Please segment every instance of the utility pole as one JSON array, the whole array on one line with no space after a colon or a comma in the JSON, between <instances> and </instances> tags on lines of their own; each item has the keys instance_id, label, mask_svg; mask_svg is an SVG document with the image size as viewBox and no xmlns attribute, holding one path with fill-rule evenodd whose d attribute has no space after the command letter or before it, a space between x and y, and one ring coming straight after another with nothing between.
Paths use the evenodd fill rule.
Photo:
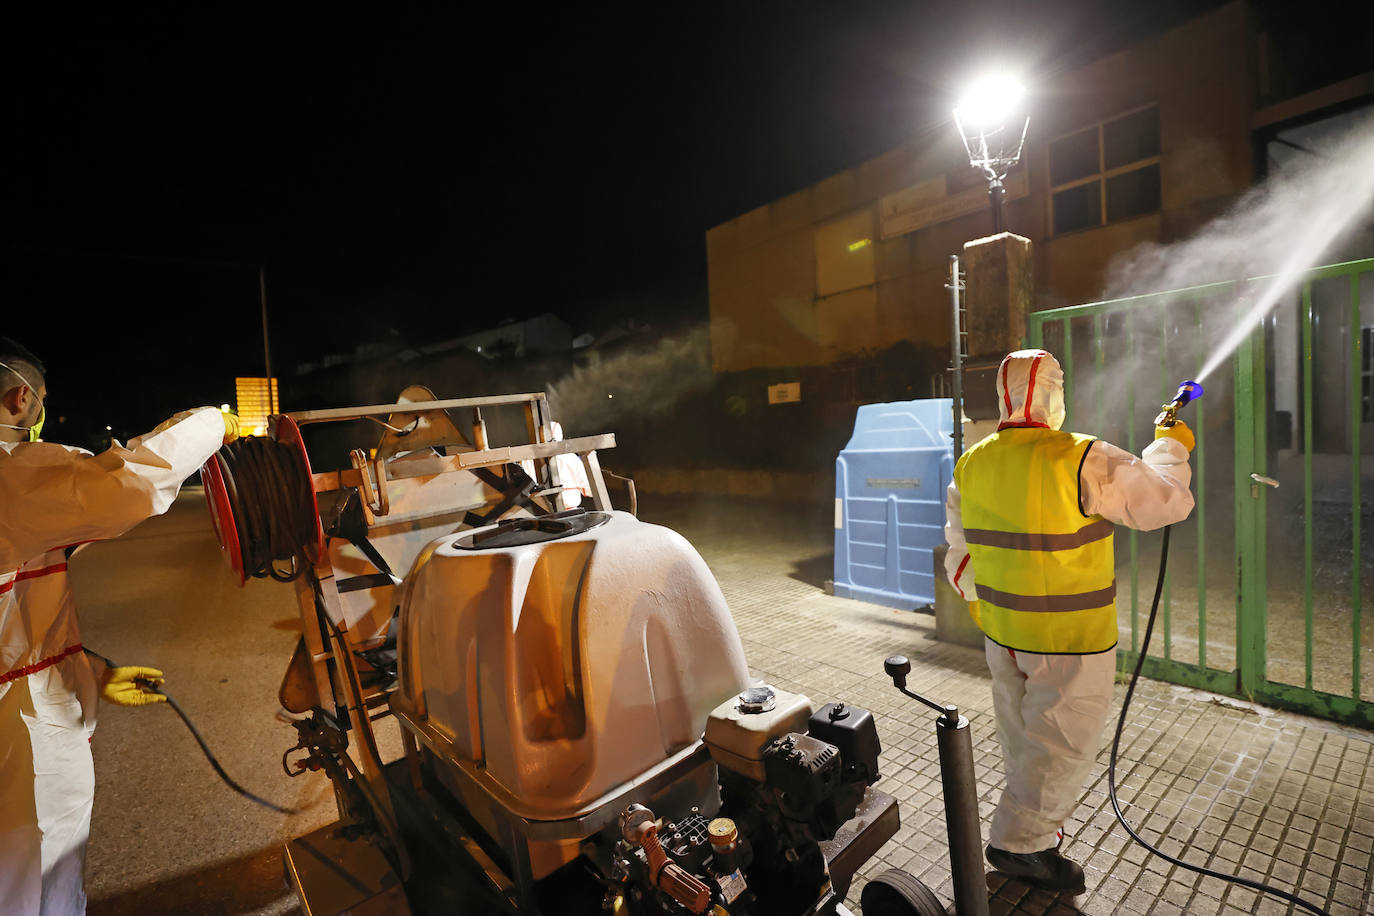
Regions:
<instances>
[{"instance_id":1,"label":"utility pole","mask_svg":"<svg viewBox=\"0 0 1374 916\"><path fill-rule=\"evenodd\" d=\"M267 404L269 413L277 409L273 380L270 351L267 304L265 285L265 265L259 265L259 280L265 368L267 391Z\"/></svg>"},{"instance_id":2,"label":"utility pole","mask_svg":"<svg viewBox=\"0 0 1374 916\"><path fill-rule=\"evenodd\" d=\"M956 462L963 453L963 431L962 426L963 412L962 381L963 357L960 291L962 286L959 267L959 256L950 255L950 278L946 286L950 291L951 302L952 334L951 359L952 369L952 395L954 458Z\"/></svg>"}]
</instances>

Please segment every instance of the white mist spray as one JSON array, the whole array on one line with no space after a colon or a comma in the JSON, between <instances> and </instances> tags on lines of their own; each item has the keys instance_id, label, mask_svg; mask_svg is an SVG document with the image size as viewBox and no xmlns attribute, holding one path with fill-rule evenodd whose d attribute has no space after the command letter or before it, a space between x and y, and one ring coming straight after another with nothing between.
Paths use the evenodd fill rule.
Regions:
<instances>
[{"instance_id":1,"label":"white mist spray","mask_svg":"<svg viewBox=\"0 0 1374 916\"><path fill-rule=\"evenodd\" d=\"M555 416L559 418L568 436L585 435L611 428L621 419L669 412L682 398L710 387L713 378L711 370L709 332L704 324L685 331L632 344L588 364L580 365L563 378L545 384Z\"/></svg>"},{"instance_id":2,"label":"white mist spray","mask_svg":"<svg viewBox=\"0 0 1374 916\"><path fill-rule=\"evenodd\" d=\"M1159 290L1178 289L1203 283L1264 276L1251 307L1214 348L1195 378L1202 382L1223 363L1300 279L1302 272L1318 264L1331 245L1369 213L1374 202L1374 114L1360 119L1349 134L1299 171L1285 172L1246 193L1226 214L1210 222L1194 237L1174 244L1141 246L1113 265L1106 295L1113 298Z\"/></svg>"}]
</instances>

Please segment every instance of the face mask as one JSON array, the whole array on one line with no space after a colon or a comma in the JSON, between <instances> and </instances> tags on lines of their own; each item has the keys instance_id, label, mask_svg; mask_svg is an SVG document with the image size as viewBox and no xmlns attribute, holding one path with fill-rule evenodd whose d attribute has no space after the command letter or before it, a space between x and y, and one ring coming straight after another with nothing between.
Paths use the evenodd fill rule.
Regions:
<instances>
[{"instance_id":1,"label":"face mask","mask_svg":"<svg viewBox=\"0 0 1374 916\"><path fill-rule=\"evenodd\" d=\"M0 423L0 427L15 429L28 432L28 442L38 442L45 420L45 406L40 403L40 412L36 421L33 425L26 427ZM39 390L26 378L12 367L0 361L0 366L10 371L24 383L37 398Z\"/></svg>"}]
</instances>

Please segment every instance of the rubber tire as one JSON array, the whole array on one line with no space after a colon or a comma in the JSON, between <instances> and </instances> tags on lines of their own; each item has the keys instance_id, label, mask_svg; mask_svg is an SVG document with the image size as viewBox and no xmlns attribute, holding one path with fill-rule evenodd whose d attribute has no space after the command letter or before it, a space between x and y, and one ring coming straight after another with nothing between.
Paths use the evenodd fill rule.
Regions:
<instances>
[{"instance_id":1,"label":"rubber tire","mask_svg":"<svg viewBox=\"0 0 1374 916\"><path fill-rule=\"evenodd\" d=\"M918 879L906 872L898 869L891 869L872 879L866 884L861 894L860 902L864 916L947 916L946 909L937 896Z\"/></svg>"}]
</instances>

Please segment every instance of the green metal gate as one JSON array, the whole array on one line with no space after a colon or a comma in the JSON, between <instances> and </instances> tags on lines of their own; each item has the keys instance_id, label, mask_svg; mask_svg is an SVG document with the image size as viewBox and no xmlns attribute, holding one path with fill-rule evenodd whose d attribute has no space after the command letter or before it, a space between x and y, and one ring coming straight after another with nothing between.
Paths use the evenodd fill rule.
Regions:
<instances>
[{"instance_id":1,"label":"green metal gate","mask_svg":"<svg viewBox=\"0 0 1374 916\"><path fill-rule=\"evenodd\" d=\"M1365 607L1374 586L1374 531L1374 353L1374 258L1308 270L1247 339L1204 381L1206 396L1181 414L1197 434L1193 461L1196 508L1189 520L1174 526L1168 578L1144 673L1166 680L1374 729L1374 612ZM1038 312L1029 317L1029 343L1055 352L1066 373L1067 429L1091 433L1138 454L1152 435L1152 419L1183 378L1195 378L1217 342L1247 314L1268 278L1256 278ZM1160 535L1133 531L1118 539L1118 597L1123 667L1135 664L1157 572Z\"/></svg>"}]
</instances>

